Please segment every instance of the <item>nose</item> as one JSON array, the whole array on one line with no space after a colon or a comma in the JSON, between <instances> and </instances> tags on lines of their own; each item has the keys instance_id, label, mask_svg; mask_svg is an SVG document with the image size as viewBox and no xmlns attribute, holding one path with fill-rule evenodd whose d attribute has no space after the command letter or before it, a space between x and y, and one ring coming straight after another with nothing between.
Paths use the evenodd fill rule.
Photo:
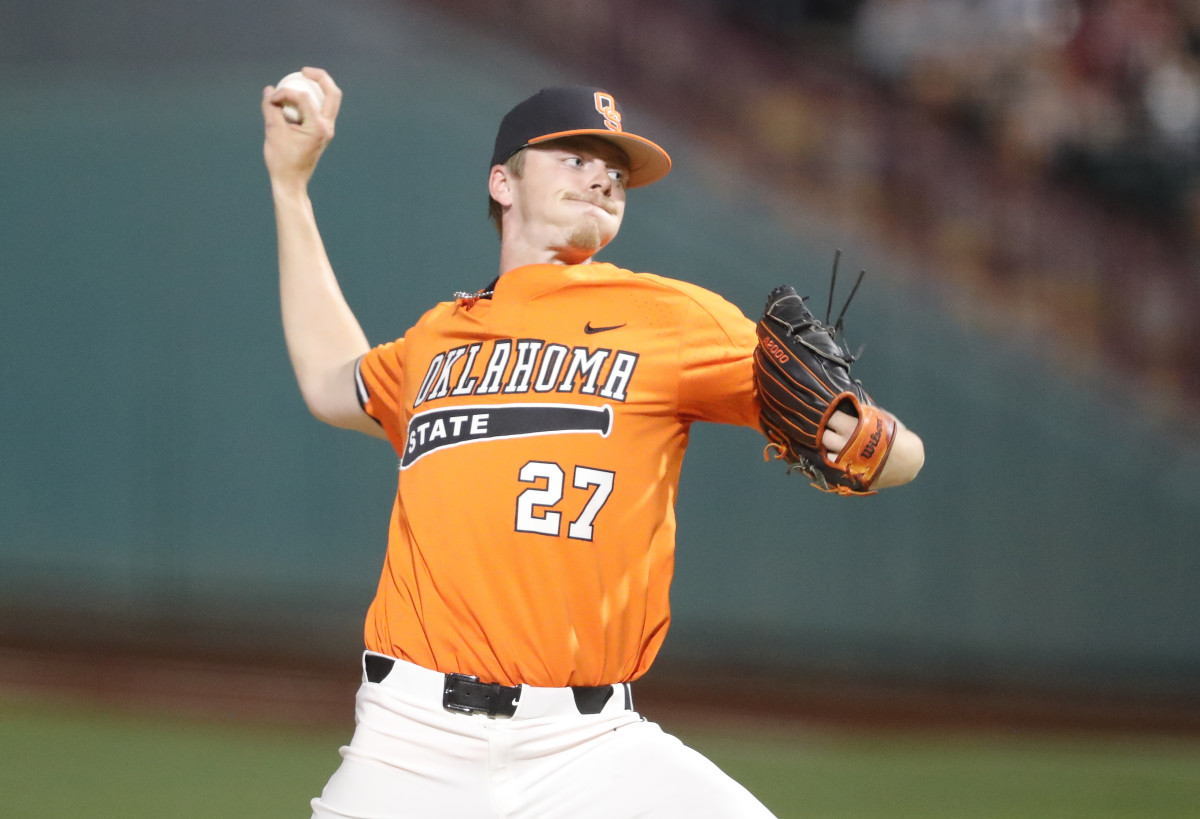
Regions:
<instances>
[{"instance_id":1,"label":"nose","mask_svg":"<svg viewBox=\"0 0 1200 819\"><path fill-rule=\"evenodd\" d=\"M609 172L609 168L605 162L597 159L592 162L592 176L589 186L591 190L602 192L606 195L611 193L613 184L613 180Z\"/></svg>"}]
</instances>

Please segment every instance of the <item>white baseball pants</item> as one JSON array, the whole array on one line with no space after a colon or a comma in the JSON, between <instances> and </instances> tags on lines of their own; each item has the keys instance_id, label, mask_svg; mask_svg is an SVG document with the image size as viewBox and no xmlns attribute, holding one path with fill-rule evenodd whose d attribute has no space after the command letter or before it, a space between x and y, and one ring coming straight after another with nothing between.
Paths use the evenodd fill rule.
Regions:
<instances>
[{"instance_id":1,"label":"white baseball pants","mask_svg":"<svg viewBox=\"0 0 1200 819\"><path fill-rule=\"evenodd\" d=\"M624 687L619 685L599 714L580 714L570 689L522 687L515 715L508 719L452 712L443 708L444 675L398 660L381 683L364 681L356 697L356 729L350 744L340 750L343 761L312 806L314 818L395 819L408 816L435 819L670 819L711 817L725 819L769 819L773 815L743 787L702 756L626 707Z\"/></svg>"}]
</instances>

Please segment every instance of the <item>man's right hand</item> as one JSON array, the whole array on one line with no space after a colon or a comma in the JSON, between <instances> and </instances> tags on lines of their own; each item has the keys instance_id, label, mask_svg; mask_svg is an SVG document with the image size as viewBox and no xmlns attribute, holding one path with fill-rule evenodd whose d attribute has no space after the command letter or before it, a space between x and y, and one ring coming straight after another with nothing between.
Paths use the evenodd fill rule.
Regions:
<instances>
[{"instance_id":1,"label":"man's right hand","mask_svg":"<svg viewBox=\"0 0 1200 819\"><path fill-rule=\"evenodd\" d=\"M320 68L304 67L303 74L318 83L324 91L324 102L318 111L311 96L287 87L268 86L263 90L262 105L265 127L264 157L273 188L280 192L297 192L305 190L323 151L334 136L335 123L343 94L327 72ZM281 105L285 102L294 103L303 112L303 123L289 124L284 118Z\"/></svg>"}]
</instances>

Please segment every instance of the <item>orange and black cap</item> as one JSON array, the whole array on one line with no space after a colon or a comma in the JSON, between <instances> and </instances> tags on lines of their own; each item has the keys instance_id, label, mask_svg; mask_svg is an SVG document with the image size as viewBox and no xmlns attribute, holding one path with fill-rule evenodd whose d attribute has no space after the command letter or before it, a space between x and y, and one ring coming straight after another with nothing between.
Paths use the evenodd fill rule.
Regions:
<instances>
[{"instance_id":1,"label":"orange and black cap","mask_svg":"<svg viewBox=\"0 0 1200 819\"><path fill-rule=\"evenodd\" d=\"M664 177L671 169L671 159L664 149L650 140L626 131L623 116L612 95L598 88L586 86L569 86L544 89L514 107L503 119L496 137L491 166L502 164L521 149L559 138L580 135L593 135L610 141L625 151L631 161L630 174L626 187L630 188L648 185Z\"/></svg>"}]
</instances>

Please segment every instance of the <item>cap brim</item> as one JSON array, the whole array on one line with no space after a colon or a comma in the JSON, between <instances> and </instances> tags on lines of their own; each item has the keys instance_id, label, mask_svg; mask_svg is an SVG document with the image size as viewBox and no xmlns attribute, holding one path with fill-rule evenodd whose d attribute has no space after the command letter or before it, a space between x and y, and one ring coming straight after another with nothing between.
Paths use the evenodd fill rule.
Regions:
<instances>
[{"instance_id":1,"label":"cap brim","mask_svg":"<svg viewBox=\"0 0 1200 819\"><path fill-rule=\"evenodd\" d=\"M626 153L630 161L630 172L625 188L634 188L648 185L661 179L670 171L672 164L670 157L665 150L655 143L645 138L632 134L601 129L579 129L548 134L530 140L527 144L531 146L554 140L573 136L588 135L599 137L615 144Z\"/></svg>"}]
</instances>

